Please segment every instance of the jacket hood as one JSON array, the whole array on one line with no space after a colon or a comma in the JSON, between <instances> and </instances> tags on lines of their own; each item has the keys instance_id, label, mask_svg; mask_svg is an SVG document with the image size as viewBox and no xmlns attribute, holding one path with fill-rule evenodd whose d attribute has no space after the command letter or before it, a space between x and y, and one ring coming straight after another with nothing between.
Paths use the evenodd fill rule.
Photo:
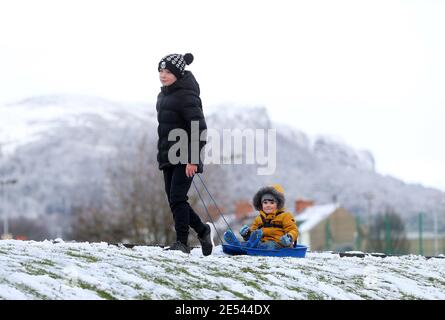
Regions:
<instances>
[{"instance_id":1,"label":"jacket hood","mask_svg":"<svg viewBox=\"0 0 445 320\"><path fill-rule=\"evenodd\" d=\"M277 209L279 210L283 208L285 204L285 199L284 192L279 192L282 190L281 186L277 185L278 186L267 186L262 188L254 195L253 200L253 206L254 206L256 210L261 211L262 209L261 197L265 194L269 193L273 195L277 200Z\"/></svg>"},{"instance_id":2,"label":"jacket hood","mask_svg":"<svg viewBox=\"0 0 445 320\"><path fill-rule=\"evenodd\" d=\"M191 71L186 70L188 71L185 71L184 75L171 85L167 87L163 86L161 90L164 94L168 94L174 91L179 90L190 90L194 93L199 96L200 94L200 88L198 83Z\"/></svg>"}]
</instances>

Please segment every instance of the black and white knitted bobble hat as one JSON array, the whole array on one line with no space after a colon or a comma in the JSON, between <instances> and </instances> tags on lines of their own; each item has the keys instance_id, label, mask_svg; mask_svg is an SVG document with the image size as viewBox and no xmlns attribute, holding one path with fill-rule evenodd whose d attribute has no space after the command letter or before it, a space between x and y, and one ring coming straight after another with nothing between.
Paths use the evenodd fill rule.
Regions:
<instances>
[{"instance_id":1,"label":"black and white knitted bobble hat","mask_svg":"<svg viewBox=\"0 0 445 320\"><path fill-rule=\"evenodd\" d=\"M164 57L163 57L159 63L158 68L158 72L162 69L167 69L175 75L178 79L182 77L184 75L185 65L189 65L193 62L194 58L194 57L191 53L187 53L183 55L179 54L171 54Z\"/></svg>"}]
</instances>

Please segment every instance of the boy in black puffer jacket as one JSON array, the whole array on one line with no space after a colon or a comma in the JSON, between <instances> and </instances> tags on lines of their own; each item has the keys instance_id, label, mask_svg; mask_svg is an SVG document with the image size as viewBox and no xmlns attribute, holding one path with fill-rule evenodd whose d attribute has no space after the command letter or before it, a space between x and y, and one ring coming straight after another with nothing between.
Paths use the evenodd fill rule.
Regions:
<instances>
[{"instance_id":1,"label":"boy in black puffer jacket","mask_svg":"<svg viewBox=\"0 0 445 320\"><path fill-rule=\"evenodd\" d=\"M190 253L188 243L189 226L197 232L204 256L211 255L213 248L213 233L210 224L204 224L188 203L188 192L192 182L194 174L203 172L203 164L200 157L200 153L206 142L200 139L201 135L207 128L202 108L199 85L192 73L185 70L185 66L191 64L194 58L192 54L188 53L184 55L178 54L170 54L161 59L158 66L160 80L163 85L157 99L158 139L158 153L157 158L159 165L159 169L163 171L166 194L174 217L176 234L176 242L167 249L170 250L179 250L185 253ZM182 140L169 141L169 133L175 129L182 129L186 134L188 138L186 142ZM176 150L178 142L182 147Z\"/></svg>"}]
</instances>

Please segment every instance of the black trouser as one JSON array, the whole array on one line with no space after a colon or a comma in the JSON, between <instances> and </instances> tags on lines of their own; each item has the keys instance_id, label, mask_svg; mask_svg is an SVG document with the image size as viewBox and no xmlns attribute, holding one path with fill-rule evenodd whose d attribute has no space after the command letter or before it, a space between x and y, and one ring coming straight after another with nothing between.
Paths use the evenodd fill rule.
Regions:
<instances>
[{"instance_id":1,"label":"black trouser","mask_svg":"<svg viewBox=\"0 0 445 320\"><path fill-rule=\"evenodd\" d=\"M170 207L172 211L175 223L175 227L177 240L187 245L187 241L189 232L189 226L193 228L200 236L206 231L205 226L200 218L187 202L188 198L187 194L192 183L193 177L190 178L186 176L185 171L186 165L175 165L163 169L165 188Z\"/></svg>"}]
</instances>

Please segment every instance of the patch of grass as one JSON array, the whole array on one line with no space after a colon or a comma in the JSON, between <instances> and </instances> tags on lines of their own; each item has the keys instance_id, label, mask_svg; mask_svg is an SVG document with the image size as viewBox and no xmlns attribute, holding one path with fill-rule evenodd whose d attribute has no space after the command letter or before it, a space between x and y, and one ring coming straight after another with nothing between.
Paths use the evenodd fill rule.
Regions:
<instances>
[{"instance_id":1,"label":"patch of grass","mask_svg":"<svg viewBox=\"0 0 445 320\"><path fill-rule=\"evenodd\" d=\"M136 271L141 277L148 281L151 281L162 286L172 289L179 293L181 299L188 300L193 299L192 295L181 287L176 285L163 277L151 277L141 272L137 271Z\"/></svg>"},{"instance_id":2,"label":"patch of grass","mask_svg":"<svg viewBox=\"0 0 445 320\"><path fill-rule=\"evenodd\" d=\"M11 286L20 291L30 294L36 298L41 300L45 300L50 299L49 297L40 293L36 290L33 288L22 283L12 283L6 280L7 279L2 279L3 284L4 283L8 283Z\"/></svg>"},{"instance_id":3,"label":"patch of grass","mask_svg":"<svg viewBox=\"0 0 445 320\"><path fill-rule=\"evenodd\" d=\"M137 283L132 282L122 281L121 283L126 286L130 287L136 290L141 290L143 289L142 286Z\"/></svg>"},{"instance_id":4,"label":"patch of grass","mask_svg":"<svg viewBox=\"0 0 445 320\"><path fill-rule=\"evenodd\" d=\"M251 268L247 267L243 267L239 270L244 274L246 274L248 273L255 276L259 281L263 281L266 282L269 280L264 275L257 271ZM250 284L251 282L254 286L256 284L252 281L249 281ZM231 274L232 276L233 278L233 274Z\"/></svg>"},{"instance_id":5,"label":"patch of grass","mask_svg":"<svg viewBox=\"0 0 445 320\"><path fill-rule=\"evenodd\" d=\"M226 271L222 271L221 269L216 269L212 270L209 271L211 271L210 275L212 276L226 278L233 278L234 276L234 274Z\"/></svg>"},{"instance_id":6,"label":"patch of grass","mask_svg":"<svg viewBox=\"0 0 445 320\"><path fill-rule=\"evenodd\" d=\"M308 271L309 270L302 269L301 272L303 275L308 276L312 276L312 272Z\"/></svg>"},{"instance_id":7,"label":"patch of grass","mask_svg":"<svg viewBox=\"0 0 445 320\"><path fill-rule=\"evenodd\" d=\"M188 276L189 276L193 277L194 275L189 272L185 267L181 266L177 266L173 267L169 266L165 266L164 269L167 273L171 274L175 274L182 273Z\"/></svg>"},{"instance_id":8,"label":"patch of grass","mask_svg":"<svg viewBox=\"0 0 445 320\"><path fill-rule=\"evenodd\" d=\"M89 262L90 262L94 263L99 261L99 259L93 256L84 254L78 254L72 251L69 251L65 254L76 258L81 258L87 260Z\"/></svg>"},{"instance_id":9,"label":"patch of grass","mask_svg":"<svg viewBox=\"0 0 445 320\"><path fill-rule=\"evenodd\" d=\"M249 267L243 267L239 269L241 270L240 271L244 273L255 273L253 274L257 273L256 271Z\"/></svg>"},{"instance_id":10,"label":"patch of grass","mask_svg":"<svg viewBox=\"0 0 445 320\"><path fill-rule=\"evenodd\" d=\"M25 266L26 272L27 274L32 275L39 276L43 275L47 275L47 272L41 269L36 268L28 266Z\"/></svg>"},{"instance_id":11,"label":"patch of grass","mask_svg":"<svg viewBox=\"0 0 445 320\"><path fill-rule=\"evenodd\" d=\"M240 299L247 300L252 300L252 298L246 296L241 293L230 289L223 285L222 288L222 290L226 291L231 293Z\"/></svg>"},{"instance_id":12,"label":"patch of grass","mask_svg":"<svg viewBox=\"0 0 445 320\"><path fill-rule=\"evenodd\" d=\"M171 283L163 278L156 278L156 277L151 279L152 281L163 286L170 287L171 285Z\"/></svg>"},{"instance_id":13,"label":"patch of grass","mask_svg":"<svg viewBox=\"0 0 445 320\"><path fill-rule=\"evenodd\" d=\"M373 298L365 293L357 292L355 292L357 295L366 300L373 300L376 298Z\"/></svg>"},{"instance_id":14,"label":"patch of grass","mask_svg":"<svg viewBox=\"0 0 445 320\"><path fill-rule=\"evenodd\" d=\"M28 275L41 276L46 275L54 279L58 279L62 278L60 276L45 269L39 268L31 264L23 264L24 267Z\"/></svg>"},{"instance_id":15,"label":"patch of grass","mask_svg":"<svg viewBox=\"0 0 445 320\"><path fill-rule=\"evenodd\" d=\"M221 289L221 285L217 283L211 283L203 281L197 282L193 281L189 284L192 286L187 289L194 291L192 292L197 292L198 290L203 289L212 290L216 292L219 292L223 290L230 292L239 298L244 299L253 299L242 294L238 292L232 290L223 285L223 289ZM241 277L231 273L230 278L242 282L243 286L252 288L252 290L270 295L270 293L265 291L263 287L254 280L248 280Z\"/></svg>"},{"instance_id":16,"label":"patch of grass","mask_svg":"<svg viewBox=\"0 0 445 320\"><path fill-rule=\"evenodd\" d=\"M17 286L16 284L16 289L20 289L35 296L37 298L43 300L48 300L49 298L49 297L40 293L36 290L26 285L22 284L18 284Z\"/></svg>"},{"instance_id":17,"label":"patch of grass","mask_svg":"<svg viewBox=\"0 0 445 320\"><path fill-rule=\"evenodd\" d=\"M232 272L223 271L219 269L215 269L213 270L209 270L211 271L210 275L216 277L226 278L233 279L243 282L255 283L252 281L254 280L245 280L242 276L242 274L236 274ZM259 281L268 282L268 279L264 276L259 273L252 270L251 274L255 276L258 280Z\"/></svg>"},{"instance_id":18,"label":"patch of grass","mask_svg":"<svg viewBox=\"0 0 445 320\"><path fill-rule=\"evenodd\" d=\"M99 289L88 283L83 281L78 281L79 286L83 289L84 289L96 292L101 298L108 300L117 300L116 298L107 292L103 290Z\"/></svg>"},{"instance_id":19,"label":"patch of grass","mask_svg":"<svg viewBox=\"0 0 445 320\"><path fill-rule=\"evenodd\" d=\"M37 260L34 262L42 265L50 266L54 267L55 265L55 263L47 259L43 259L45 260Z\"/></svg>"},{"instance_id":20,"label":"patch of grass","mask_svg":"<svg viewBox=\"0 0 445 320\"><path fill-rule=\"evenodd\" d=\"M146 293L142 294L141 294L136 297L136 299L141 300L153 300L152 296Z\"/></svg>"},{"instance_id":21,"label":"patch of grass","mask_svg":"<svg viewBox=\"0 0 445 320\"><path fill-rule=\"evenodd\" d=\"M353 283L356 287L360 288L364 288L365 284L364 283L364 279L362 278L355 278L353 279Z\"/></svg>"},{"instance_id":22,"label":"patch of grass","mask_svg":"<svg viewBox=\"0 0 445 320\"><path fill-rule=\"evenodd\" d=\"M228 278L239 281L243 283L243 285L251 287L255 290L263 293L273 298L278 298L277 295L264 289L258 282L259 281L268 283L269 282L267 278L259 273L259 272L252 269L248 267L244 267L239 270L243 273L241 274L236 274L227 272L223 272L218 269L214 269L212 273L213 276L218 276L224 278ZM253 299L230 289L223 285L224 290L229 292L241 299ZM256 277L257 281L253 280L249 280L242 277L242 275L248 273ZM221 289L216 288L212 288L217 291Z\"/></svg>"},{"instance_id":23,"label":"patch of grass","mask_svg":"<svg viewBox=\"0 0 445 320\"><path fill-rule=\"evenodd\" d=\"M438 284L442 286L445 286L445 281L442 280L437 278L432 277L428 277L428 279L427 280L434 285L437 285Z\"/></svg>"},{"instance_id":24,"label":"patch of grass","mask_svg":"<svg viewBox=\"0 0 445 320\"><path fill-rule=\"evenodd\" d=\"M410 294L401 293L401 298L399 299L404 300L420 300L420 298Z\"/></svg>"},{"instance_id":25,"label":"patch of grass","mask_svg":"<svg viewBox=\"0 0 445 320\"><path fill-rule=\"evenodd\" d=\"M302 289L300 287L296 287L293 286L289 287L286 288L292 291L298 292L302 292Z\"/></svg>"},{"instance_id":26,"label":"patch of grass","mask_svg":"<svg viewBox=\"0 0 445 320\"><path fill-rule=\"evenodd\" d=\"M180 298L185 300L189 300L193 298L191 294L180 286L175 286L174 283L158 278L155 278L152 280L156 283L163 285L172 289L178 292L180 296Z\"/></svg>"},{"instance_id":27,"label":"patch of grass","mask_svg":"<svg viewBox=\"0 0 445 320\"><path fill-rule=\"evenodd\" d=\"M118 253L122 256L123 256L139 260L146 260L146 258L138 256L136 256L128 254L122 253Z\"/></svg>"},{"instance_id":28,"label":"patch of grass","mask_svg":"<svg viewBox=\"0 0 445 320\"><path fill-rule=\"evenodd\" d=\"M252 287L257 291L261 291L262 292L263 290L261 286L256 282L252 280L247 280L243 281L243 284L247 286Z\"/></svg>"},{"instance_id":29,"label":"patch of grass","mask_svg":"<svg viewBox=\"0 0 445 320\"><path fill-rule=\"evenodd\" d=\"M193 297L190 293L182 289L183 288L176 287L176 291L179 292L180 296L181 299L186 300L191 300Z\"/></svg>"},{"instance_id":30,"label":"patch of grass","mask_svg":"<svg viewBox=\"0 0 445 320\"><path fill-rule=\"evenodd\" d=\"M317 278L318 281L323 282L327 282L327 278L323 275L319 275Z\"/></svg>"},{"instance_id":31,"label":"patch of grass","mask_svg":"<svg viewBox=\"0 0 445 320\"><path fill-rule=\"evenodd\" d=\"M324 297L320 294L314 291L309 291L307 294L307 299L310 300L324 300Z\"/></svg>"},{"instance_id":32,"label":"patch of grass","mask_svg":"<svg viewBox=\"0 0 445 320\"><path fill-rule=\"evenodd\" d=\"M273 299L277 300L280 299L279 295L277 293L268 291L264 291L265 295L266 294Z\"/></svg>"}]
</instances>

